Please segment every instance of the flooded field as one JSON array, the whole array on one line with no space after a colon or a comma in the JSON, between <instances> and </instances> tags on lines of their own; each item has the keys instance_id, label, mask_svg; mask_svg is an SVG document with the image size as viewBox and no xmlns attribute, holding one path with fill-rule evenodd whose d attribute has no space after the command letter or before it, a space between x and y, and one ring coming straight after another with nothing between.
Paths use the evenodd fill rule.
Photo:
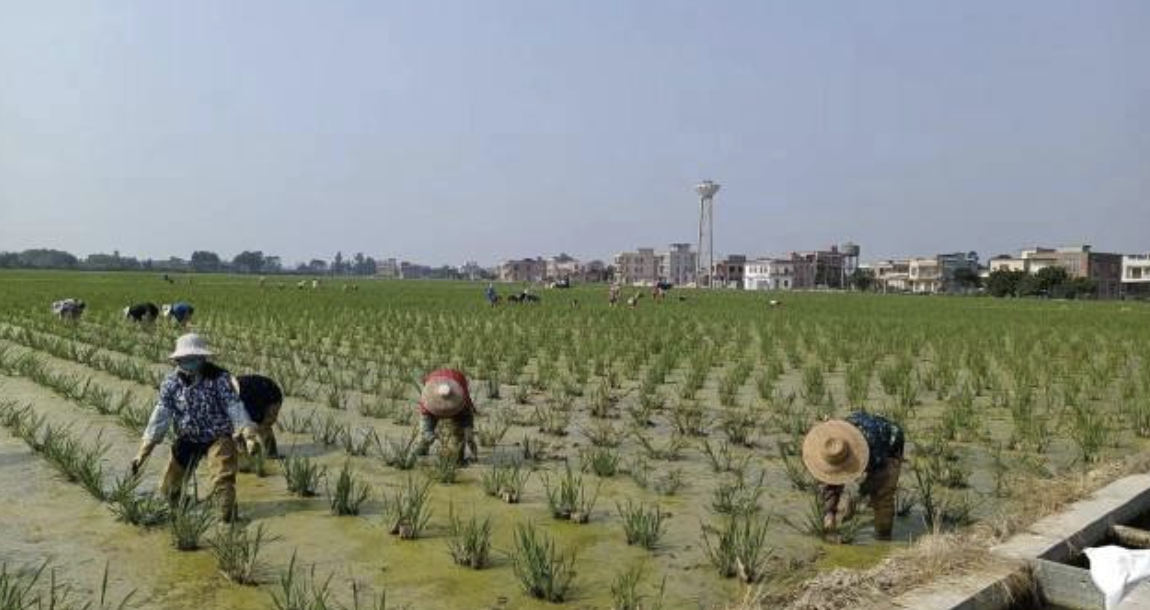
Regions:
<instances>
[{"instance_id":1,"label":"flooded field","mask_svg":"<svg viewBox=\"0 0 1150 610\"><path fill-rule=\"evenodd\" d=\"M480 284L361 281L355 290L336 281L300 290L290 281L201 276L170 284L153 275L0 273L0 402L10 414L0 435L0 555L11 569L50 562L61 578L84 590L96 588L107 566L111 591L143 608L272 608L294 555L296 581L327 587L329 598L352 608L354 590L364 608L386 591L387 608L617 608L624 593L646 598L645 608L715 608L740 597L746 585L779 582L836 567L866 568L930 528L957 529L1009 509L1016 481L1058 475L1145 448L1150 431L1150 308L1133 304L783 293L781 307L768 307L765 294L672 290L665 300L641 299L638 307L608 307L605 287L539 291L541 304L486 306ZM111 498L99 499L21 437L20 419L43 418L42 426L62 426L86 448L101 444L102 490L125 478L179 329L163 321L146 328L122 320L126 304L194 302L192 329L208 337L232 373L260 372L278 380L288 396L279 420L279 450L327 470L312 498L289 493L280 460L238 479L239 510L249 532L261 526L272 539L260 552L257 586L236 585L222 576L211 550L177 551L165 524L140 527L117 520ZM903 471L893 543L876 543L864 508L839 545L818 536L813 485L801 467L797 446L811 423L857 409L881 413L907 427L910 463ZM420 375L447 365L467 372L479 412L480 461L454 472L437 453L407 460ZM560 603L536 599L523 586L515 535L528 525L555 544L575 574ZM490 559L480 570L455 564L450 550L459 523L490 518ZM428 526L412 541L391 535L401 493L428 485ZM344 467L372 490L357 516L334 516L329 493ZM627 542L625 514L638 509L663 519L649 548ZM758 554L724 548L720 541L732 522L766 530ZM585 523L557 517L552 496L566 479L580 489ZM66 296L87 300L89 310L77 324L53 319L47 304ZM490 478L514 472L527 479L517 503L507 503ZM165 443L149 462L138 494L154 491L168 455Z\"/></svg>"}]
</instances>

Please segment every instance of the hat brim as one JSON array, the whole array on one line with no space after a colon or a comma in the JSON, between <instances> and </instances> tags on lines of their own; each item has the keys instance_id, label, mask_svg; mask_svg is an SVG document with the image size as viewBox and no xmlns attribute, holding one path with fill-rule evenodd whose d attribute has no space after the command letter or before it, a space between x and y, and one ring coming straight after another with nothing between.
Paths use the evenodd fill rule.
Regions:
<instances>
[{"instance_id":1,"label":"hat brim","mask_svg":"<svg viewBox=\"0 0 1150 610\"><path fill-rule=\"evenodd\" d=\"M421 393L421 403L426 411L437 417L453 417L461 412L465 405L465 395L462 385L452 379L439 378L431 380L425 384ZM448 396L440 396L436 390L441 385L450 385L451 391Z\"/></svg>"},{"instance_id":2,"label":"hat brim","mask_svg":"<svg viewBox=\"0 0 1150 610\"><path fill-rule=\"evenodd\" d=\"M865 472L869 459L869 445L860 430L846 421L840 420L831 420L817 425L810 430L804 439L802 449L802 460L808 471L819 482L830 485L844 485L857 479ZM846 459L833 463L825 459L822 450L826 440L837 438L843 441L849 449Z\"/></svg>"},{"instance_id":3,"label":"hat brim","mask_svg":"<svg viewBox=\"0 0 1150 610\"><path fill-rule=\"evenodd\" d=\"M203 349L190 349L192 350L177 351L173 352L169 355L169 359L173 360L177 360L190 357L209 357L214 355L214 351Z\"/></svg>"}]
</instances>

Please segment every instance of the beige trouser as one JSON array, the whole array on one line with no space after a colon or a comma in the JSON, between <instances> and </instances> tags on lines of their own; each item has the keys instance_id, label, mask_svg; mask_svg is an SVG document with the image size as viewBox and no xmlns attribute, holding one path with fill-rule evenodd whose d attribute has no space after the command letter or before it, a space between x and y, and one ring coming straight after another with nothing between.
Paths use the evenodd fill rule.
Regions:
<instances>
[{"instance_id":1,"label":"beige trouser","mask_svg":"<svg viewBox=\"0 0 1150 610\"><path fill-rule=\"evenodd\" d=\"M182 446L180 452L188 451L183 457L184 465L176 456L180 441L174 446L163 476L160 491L174 502L180 499L186 477L193 471L201 459L206 457L211 477L211 496L217 507L221 520L230 521L236 514L236 498L235 485L238 469L237 447L235 442L229 435L217 439L203 451L199 449L187 450Z\"/></svg>"},{"instance_id":2,"label":"beige trouser","mask_svg":"<svg viewBox=\"0 0 1150 610\"><path fill-rule=\"evenodd\" d=\"M860 494L868 499L874 515L876 538L886 540L891 538L896 507L896 499L902 459L891 457L886 459L880 467L868 474L859 487ZM836 523L840 509L839 505L844 487L840 486L824 486L822 492L824 515Z\"/></svg>"}]
</instances>

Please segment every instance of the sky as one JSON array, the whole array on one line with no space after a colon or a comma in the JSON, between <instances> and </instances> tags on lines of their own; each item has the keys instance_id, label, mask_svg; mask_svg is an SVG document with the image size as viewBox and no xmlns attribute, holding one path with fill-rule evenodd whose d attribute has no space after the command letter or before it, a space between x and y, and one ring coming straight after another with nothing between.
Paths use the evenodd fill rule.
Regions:
<instances>
[{"instance_id":1,"label":"sky","mask_svg":"<svg viewBox=\"0 0 1150 610\"><path fill-rule=\"evenodd\" d=\"M703 178L723 184L715 203L715 248L722 253L780 254L854 240L865 259L976 250L986 257L1034 245L1090 244L1107 251L1150 251L1150 2L1139 0L1010 0L821 2L752 0L370 0L0 1L0 251L42 247L166 258L204 248L228 256L255 249L293 261L351 253L450 264L559 253L607 259L615 252L696 239L699 204L691 187Z\"/></svg>"}]
</instances>

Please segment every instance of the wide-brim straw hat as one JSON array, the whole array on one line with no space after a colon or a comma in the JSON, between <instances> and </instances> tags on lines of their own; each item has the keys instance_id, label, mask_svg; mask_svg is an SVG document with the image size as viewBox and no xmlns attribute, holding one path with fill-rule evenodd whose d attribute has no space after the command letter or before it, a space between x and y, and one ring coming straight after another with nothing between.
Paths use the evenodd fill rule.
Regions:
<instances>
[{"instance_id":1,"label":"wide-brim straw hat","mask_svg":"<svg viewBox=\"0 0 1150 610\"><path fill-rule=\"evenodd\" d=\"M175 360L191 357L209 357L215 354L209 348L206 339L195 333L190 333L180 336L177 340L175 351L170 354L169 358Z\"/></svg>"},{"instance_id":2,"label":"wide-brim straw hat","mask_svg":"<svg viewBox=\"0 0 1150 610\"><path fill-rule=\"evenodd\" d=\"M437 377L429 380L425 383L421 393L421 402L425 410L436 417L449 418L459 414L464 409L466 402L466 394L462 385L453 379L441 377Z\"/></svg>"},{"instance_id":3,"label":"wide-brim straw hat","mask_svg":"<svg viewBox=\"0 0 1150 610\"><path fill-rule=\"evenodd\" d=\"M827 485L843 485L856 479L865 471L869 458L869 446L861 431L850 423L842 420L830 420L817 425L810 430L804 439L802 449L803 463L815 479Z\"/></svg>"}]
</instances>

